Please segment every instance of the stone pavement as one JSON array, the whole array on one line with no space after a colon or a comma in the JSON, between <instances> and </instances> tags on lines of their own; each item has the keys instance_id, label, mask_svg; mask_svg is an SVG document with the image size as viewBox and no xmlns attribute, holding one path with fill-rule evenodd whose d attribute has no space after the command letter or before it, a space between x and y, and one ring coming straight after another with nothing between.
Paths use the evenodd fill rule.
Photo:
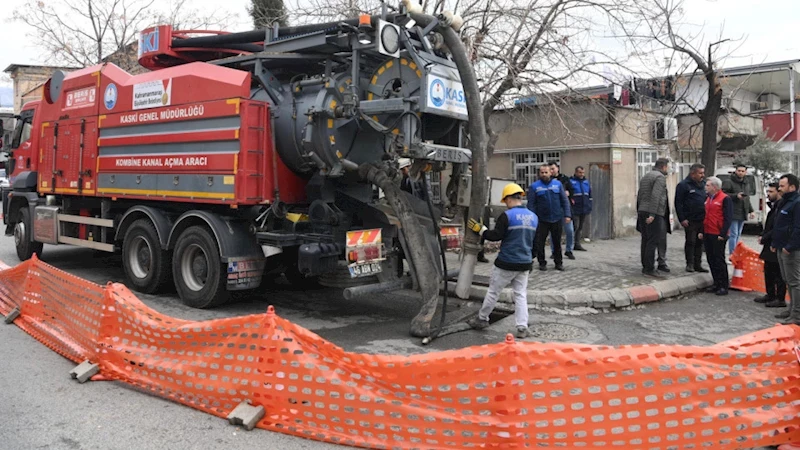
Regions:
<instances>
[{"instance_id":1,"label":"stone pavement","mask_svg":"<svg viewBox=\"0 0 800 450\"><path fill-rule=\"evenodd\" d=\"M564 259L565 272L555 270L548 247L546 254L548 261L548 271L538 271L538 263L534 260L534 269L530 275L528 287L528 302L531 307L546 306L560 308L589 308L600 309L621 308L685 294L710 286L713 281L709 273L686 273L683 248L684 232L679 230L668 236L667 262L672 271L660 279L646 277L641 274L640 251L640 235L610 240L600 240L582 244L587 252L574 252L576 260ZM496 253L487 252L487 257L491 262L477 265L470 296L477 299L485 296ZM448 268L460 267L459 253L448 253ZM746 235L743 240L750 247L759 248L756 236ZM500 302L513 303L510 288L501 293ZM456 283L450 282L451 290ZM704 255L703 264L707 267Z\"/></svg>"}]
</instances>

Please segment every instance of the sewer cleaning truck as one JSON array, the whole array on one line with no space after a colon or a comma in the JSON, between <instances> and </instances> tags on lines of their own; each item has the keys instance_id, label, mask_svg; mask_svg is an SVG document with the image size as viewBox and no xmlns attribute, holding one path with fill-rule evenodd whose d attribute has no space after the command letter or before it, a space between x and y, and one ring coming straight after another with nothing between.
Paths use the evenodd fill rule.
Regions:
<instances>
[{"instance_id":1,"label":"sewer cleaning truck","mask_svg":"<svg viewBox=\"0 0 800 450\"><path fill-rule=\"evenodd\" d=\"M156 293L172 286L185 304L204 309L226 302L231 291L252 290L280 274L297 285L313 281L326 286L341 287L348 298L403 288L418 288L431 269L423 259L436 262L435 271L441 271L441 251L461 245L458 230L450 226L438 233L442 212L427 200L399 190L398 159L412 159L412 175L423 180L427 171L470 164L471 152L465 148L466 100L459 73L437 28L458 23L422 25L402 6L392 12L329 23L232 33L176 30L166 24L141 31L138 63L150 70L133 76L110 62L70 72L55 72L43 87L43 99L25 104L17 118L8 164L12 185L2 195L6 235L13 237L20 261L42 253L44 244L69 245L119 253L129 286L140 293Z\"/></svg>"}]
</instances>

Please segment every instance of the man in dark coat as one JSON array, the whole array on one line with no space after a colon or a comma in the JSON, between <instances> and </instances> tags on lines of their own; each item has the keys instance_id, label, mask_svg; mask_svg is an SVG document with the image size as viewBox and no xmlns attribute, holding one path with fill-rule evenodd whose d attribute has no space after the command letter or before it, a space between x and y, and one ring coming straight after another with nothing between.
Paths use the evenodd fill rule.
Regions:
<instances>
[{"instance_id":1,"label":"man in dark coat","mask_svg":"<svg viewBox=\"0 0 800 450\"><path fill-rule=\"evenodd\" d=\"M772 243L772 235L776 211L780 208L779 200L778 183L771 183L767 189L767 195L769 202L770 210L766 219L762 236L759 237L759 242L763 247L759 257L764 261L764 275L765 279L766 295L755 299L756 302L763 303L768 307L785 307L786 285L782 277L777 254L771 251L770 247ZM788 310L785 315L788 317ZM775 316L778 318L786 318L782 317Z\"/></svg>"},{"instance_id":2,"label":"man in dark coat","mask_svg":"<svg viewBox=\"0 0 800 450\"><path fill-rule=\"evenodd\" d=\"M667 237L668 207L666 180L665 176L668 171L669 160L665 158L659 158L654 165L654 169L645 175L639 182L639 190L637 194L637 229L642 235L640 251L643 275L659 277L655 264L656 253L660 246L665 245Z\"/></svg>"},{"instance_id":3,"label":"man in dark coat","mask_svg":"<svg viewBox=\"0 0 800 450\"><path fill-rule=\"evenodd\" d=\"M786 283L790 298L789 316L781 323L788 325L800 325L800 197L798 197L798 189L800 185L800 179L792 174L785 174L779 180L779 191L782 197L778 210L775 215L770 250L777 253L782 275Z\"/></svg>"},{"instance_id":4,"label":"man in dark coat","mask_svg":"<svg viewBox=\"0 0 800 450\"><path fill-rule=\"evenodd\" d=\"M736 164L735 171L730 178L724 181L722 191L731 198L733 205L733 219L730 230L730 237L728 241L728 246L729 254L733 253L742 233L744 223L748 218L752 214L753 210L748 193L746 176L747 168L744 164Z\"/></svg>"},{"instance_id":5,"label":"man in dark coat","mask_svg":"<svg viewBox=\"0 0 800 450\"><path fill-rule=\"evenodd\" d=\"M702 267L703 241L697 238L698 234L702 232L705 215L705 203L707 196L705 189L705 166L701 164L693 164L687 177L676 186L675 203L678 220L685 231L685 244L684 248L686 261L686 272L708 272L708 270Z\"/></svg>"}]
</instances>

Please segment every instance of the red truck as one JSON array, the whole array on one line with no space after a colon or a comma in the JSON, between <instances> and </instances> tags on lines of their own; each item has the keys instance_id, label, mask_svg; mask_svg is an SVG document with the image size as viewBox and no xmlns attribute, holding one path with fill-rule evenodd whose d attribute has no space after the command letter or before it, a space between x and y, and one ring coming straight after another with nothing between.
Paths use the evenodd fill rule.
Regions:
<instances>
[{"instance_id":1,"label":"red truck","mask_svg":"<svg viewBox=\"0 0 800 450\"><path fill-rule=\"evenodd\" d=\"M66 73L57 72L45 85L43 100L26 104L18 117L10 157L11 189L3 195L4 219L21 261L42 252L43 244L66 244L119 253L131 288L152 294L172 284L185 304L202 309L225 302L230 291L258 288L264 278L282 274L297 284L311 277L323 285L345 287L349 297L415 285L414 265L397 215L383 199L378 189L354 169L369 163L391 174L399 158L412 158L416 168L443 169L446 164L469 164L470 152L460 147L466 109L457 71L445 52L432 47L422 27L408 26L408 14L380 15L335 23L228 34L176 31L164 25L141 32L139 62L152 71L133 76L110 63ZM406 194L419 226L425 228L430 253L461 245L457 232L448 228L443 241L435 235L441 212L422 199Z\"/></svg>"}]
</instances>

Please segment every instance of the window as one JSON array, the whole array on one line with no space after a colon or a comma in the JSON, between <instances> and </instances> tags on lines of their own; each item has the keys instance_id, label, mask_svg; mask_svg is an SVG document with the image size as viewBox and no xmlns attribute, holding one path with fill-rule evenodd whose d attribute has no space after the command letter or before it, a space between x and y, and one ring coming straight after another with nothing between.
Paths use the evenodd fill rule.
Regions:
<instances>
[{"instance_id":1,"label":"window","mask_svg":"<svg viewBox=\"0 0 800 450\"><path fill-rule=\"evenodd\" d=\"M684 179L689 175L691 166L699 161L700 153L693 151L681 151L680 154L679 172L680 180Z\"/></svg>"},{"instance_id":2,"label":"window","mask_svg":"<svg viewBox=\"0 0 800 450\"><path fill-rule=\"evenodd\" d=\"M637 184L640 179L649 172L653 170L655 162L658 158L658 152L655 150L637 150Z\"/></svg>"},{"instance_id":3,"label":"window","mask_svg":"<svg viewBox=\"0 0 800 450\"><path fill-rule=\"evenodd\" d=\"M791 173L796 174L800 173L800 155L796 154L792 154L790 163L791 161L790 169Z\"/></svg>"},{"instance_id":4,"label":"window","mask_svg":"<svg viewBox=\"0 0 800 450\"><path fill-rule=\"evenodd\" d=\"M513 171L516 182L525 189L538 179L538 167L541 165L550 161L555 161L561 164L561 152L526 152L522 153L513 153Z\"/></svg>"}]
</instances>

